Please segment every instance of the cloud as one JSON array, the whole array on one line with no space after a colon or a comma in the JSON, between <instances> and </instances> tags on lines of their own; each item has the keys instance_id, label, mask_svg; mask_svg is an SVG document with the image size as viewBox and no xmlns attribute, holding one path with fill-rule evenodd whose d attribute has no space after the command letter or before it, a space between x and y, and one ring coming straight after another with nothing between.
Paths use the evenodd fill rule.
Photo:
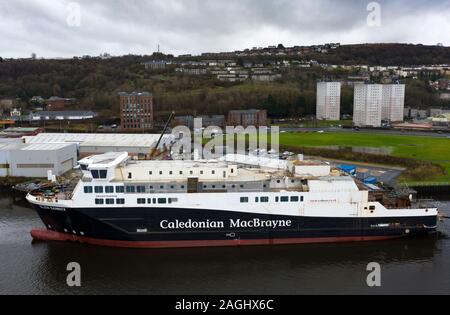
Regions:
<instances>
[{"instance_id":1,"label":"cloud","mask_svg":"<svg viewBox=\"0 0 450 315\"><path fill-rule=\"evenodd\" d=\"M372 42L399 42L433 44L440 42L450 45L448 34L450 27L450 3L441 1L406 0L394 1L379 1L381 9L381 27L371 27L367 26L367 4L371 1L355 0L129 0L81 0L77 1L61 0L0 0L0 57L27 57L33 52L46 57L68 57L88 54L95 55L106 52L116 55L129 54L149 54L156 50L159 43L164 52L176 54L227 51L283 43L287 45L305 45L329 42L353 43ZM77 12L73 3L78 4L80 9L79 27L69 23Z\"/></svg>"}]
</instances>

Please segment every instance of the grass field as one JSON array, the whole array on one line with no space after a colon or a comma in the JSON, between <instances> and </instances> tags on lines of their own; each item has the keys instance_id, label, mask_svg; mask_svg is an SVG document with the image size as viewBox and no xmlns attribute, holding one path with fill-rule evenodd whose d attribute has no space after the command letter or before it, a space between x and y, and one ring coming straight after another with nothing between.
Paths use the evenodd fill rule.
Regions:
<instances>
[{"instance_id":1,"label":"grass field","mask_svg":"<svg viewBox=\"0 0 450 315\"><path fill-rule=\"evenodd\" d=\"M414 158L442 165L447 170L447 175L439 176L432 181L435 182L450 182L450 139L446 138L435 138L431 137L394 135L367 133L362 132L360 133L335 132L331 133L286 133L280 135L280 144L289 146L308 147L334 146L357 147L388 148L393 156Z\"/></svg>"}]
</instances>

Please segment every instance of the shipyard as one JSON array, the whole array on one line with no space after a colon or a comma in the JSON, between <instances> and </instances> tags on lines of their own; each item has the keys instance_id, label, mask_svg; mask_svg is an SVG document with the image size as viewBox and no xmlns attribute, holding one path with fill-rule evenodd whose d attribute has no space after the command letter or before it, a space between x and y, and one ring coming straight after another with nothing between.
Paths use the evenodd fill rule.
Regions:
<instances>
[{"instance_id":1,"label":"shipyard","mask_svg":"<svg viewBox=\"0 0 450 315\"><path fill-rule=\"evenodd\" d=\"M20 0L1 3L0 83L0 295L145 295L152 312L159 314L193 312L205 313L250 311L288 314L304 305L298 296L325 295L450 295L450 76L449 3L433 1L397 1L229 0L118 1Z\"/></svg>"}]
</instances>

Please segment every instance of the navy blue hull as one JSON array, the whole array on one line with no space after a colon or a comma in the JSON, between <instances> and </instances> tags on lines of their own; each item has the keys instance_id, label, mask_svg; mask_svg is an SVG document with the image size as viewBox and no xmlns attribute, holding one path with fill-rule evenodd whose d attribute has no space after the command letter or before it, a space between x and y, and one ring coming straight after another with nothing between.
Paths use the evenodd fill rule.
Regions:
<instances>
[{"instance_id":1,"label":"navy blue hull","mask_svg":"<svg viewBox=\"0 0 450 315\"><path fill-rule=\"evenodd\" d=\"M35 206L42 220L49 231L90 239L129 242L184 242L208 241L215 242L240 241L258 244L258 240L273 240L279 243L307 243L307 239L334 240L370 240L427 234L436 231L438 216L414 217L379 218L329 218L299 217L251 214L241 212L161 208L108 208L66 209L66 211L56 211ZM276 222L269 226L260 224L271 221ZM195 226L195 222L201 222L202 226Z\"/></svg>"}]
</instances>

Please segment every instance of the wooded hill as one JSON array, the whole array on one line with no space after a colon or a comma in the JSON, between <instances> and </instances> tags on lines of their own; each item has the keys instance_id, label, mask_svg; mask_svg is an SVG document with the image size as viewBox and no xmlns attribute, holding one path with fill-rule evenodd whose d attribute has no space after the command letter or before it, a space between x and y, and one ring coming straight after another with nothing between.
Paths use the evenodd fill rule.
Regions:
<instances>
[{"instance_id":1,"label":"wooded hill","mask_svg":"<svg viewBox=\"0 0 450 315\"><path fill-rule=\"evenodd\" d=\"M106 117L118 116L118 91L146 91L153 92L155 96L155 111L160 112L175 110L180 114L226 114L230 109L267 108L270 115L277 117L314 114L316 81L325 78L342 79L355 74L339 69L327 71L320 67L304 68L287 68L282 70L282 79L273 83L256 83L251 81L240 83L227 83L218 81L214 76L192 76L174 73L173 68L154 71L146 70L142 63L154 59L170 59L174 57L161 55L145 56L128 55L104 60L100 58L78 58L62 60L0 59L0 98L12 97L20 99L22 108L31 108L30 99L34 96L41 96L45 98L56 96L78 99L79 103L75 109L89 109L99 111ZM264 62L274 59L316 60L321 63L338 64L399 65L450 64L450 47L392 44L372 44L343 46L326 54L314 53L304 56L291 57L273 56L264 56L252 57ZM407 88L407 97L406 104L414 107L449 106L448 102L442 102L428 84L429 77L424 77L417 80L406 80ZM343 89L343 113L351 114L353 93L349 86Z\"/></svg>"}]
</instances>

